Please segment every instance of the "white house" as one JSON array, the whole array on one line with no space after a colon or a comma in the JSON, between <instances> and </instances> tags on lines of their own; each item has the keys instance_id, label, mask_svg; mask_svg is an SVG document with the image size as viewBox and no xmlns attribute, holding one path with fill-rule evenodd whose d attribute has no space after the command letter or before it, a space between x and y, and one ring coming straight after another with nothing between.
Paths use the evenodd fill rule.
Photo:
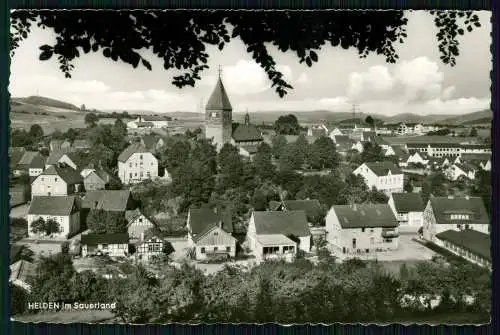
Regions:
<instances>
[{"instance_id":1,"label":"white house","mask_svg":"<svg viewBox=\"0 0 500 335\"><path fill-rule=\"evenodd\" d=\"M136 255L137 259L148 261L154 256L158 256L162 255L166 243L161 232L156 229L152 228L147 230L141 234L141 239L135 244L136 248Z\"/></svg>"},{"instance_id":2,"label":"white house","mask_svg":"<svg viewBox=\"0 0 500 335\"><path fill-rule=\"evenodd\" d=\"M76 196L60 196L56 197L50 196L33 196L27 215L28 227L28 235L32 237L43 235L46 235L43 233L36 233L32 231L32 223L40 218L41 218L46 222L49 220L53 220L59 224L60 232L52 234L53 237L60 238L67 238L79 232L80 228L80 208L76 199Z\"/></svg>"},{"instance_id":3,"label":"white house","mask_svg":"<svg viewBox=\"0 0 500 335\"><path fill-rule=\"evenodd\" d=\"M420 194L416 193L392 193L390 197L388 202L389 206L395 215L399 225L405 225L419 227L423 226L423 213L425 205Z\"/></svg>"},{"instance_id":4,"label":"white house","mask_svg":"<svg viewBox=\"0 0 500 335\"><path fill-rule=\"evenodd\" d=\"M249 222L246 238L246 243L256 257L256 259L260 261L268 259L278 259L293 260L299 249L305 252L310 252L312 236L308 226L306 212L301 209L296 211L254 211Z\"/></svg>"},{"instance_id":5,"label":"white house","mask_svg":"<svg viewBox=\"0 0 500 335\"><path fill-rule=\"evenodd\" d=\"M394 214L388 204L367 204L355 205L335 205L328 211L325 221L326 238L329 248L334 252L348 255L365 254L382 251L394 250L398 248L399 238L398 223Z\"/></svg>"},{"instance_id":6,"label":"white house","mask_svg":"<svg viewBox=\"0 0 500 335\"><path fill-rule=\"evenodd\" d=\"M319 124L317 125L313 125L308 128L307 136L316 137L324 136L328 136L328 128L323 124Z\"/></svg>"},{"instance_id":7,"label":"white house","mask_svg":"<svg viewBox=\"0 0 500 335\"><path fill-rule=\"evenodd\" d=\"M400 168L390 161L384 161L380 162L365 162L352 172L356 175L359 175L363 177L369 189L374 187L378 190L384 192L389 195L390 193L397 192L403 192L404 186L404 175Z\"/></svg>"},{"instance_id":8,"label":"white house","mask_svg":"<svg viewBox=\"0 0 500 335\"><path fill-rule=\"evenodd\" d=\"M479 167L483 170L487 171L491 171L491 154L487 153L483 154L476 154L462 153L460 157L456 158L455 163L470 163Z\"/></svg>"},{"instance_id":9,"label":"white house","mask_svg":"<svg viewBox=\"0 0 500 335\"><path fill-rule=\"evenodd\" d=\"M127 210L125 213L125 217L128 223L127 228L128 234L131 239L137 239L141 238L142 234L149 229L154 228L155 224L149 219L138 209L132 210Z\"/></svg>"},{"instance_id":10,"label":"white house","mask_svg":"<svg viewBox=\"0 0 500 335\"><path fill-rule=\"evenodd\" d=\"M139 143L134 143L127 147L118 157L118 175L123 184L132 184L141 182L145 180L150 180L158 177L158 159L142 145Z\"/></svg>"},{"instance_id":11,"label":"white house","mask_svg":"<svg viewBox=\"0 0 500 335\"><path fill-rule=\"evenodd\" d=\"M14 175L18 176L22 174L26 174L32 177L36 177L42 173L45 167L45 158L41 156L40 152L30 151L24 151L24 152L17 162L11 162L13 166L12 170Z\"/></svg>"},{"instance_id":12,"label":"white house","mask_svg":"<svg viewBox=\"0 0 500 335\"><path fill-rule=\"evenodd\" d=\"M236 239L232 236L233 226L232 228L231 213L228 211L222 211L216 208L203 207L197 209L193 208L189 210L186 227L188 231L188 243L195 251L195 258L199 260L215 257L234 257L236 254Z\"/></svg>"},{"instance_id":13,"label":"white house","mask_svg":"<svg viewBox=\"0 0 500 335\"><path fill-rule=\"evenodd\" d=\"M461 149L461 154L491 154L492 150L492 146L491 145L483 144L462 144L460 145Z\"/></svg>"},{"instance_id":14,"label":"white house","mask_svg":"<svg viewBox=\"0 0 500 335\"><path fill-rule=\"evenodd\" d=\"M83 191L83 179L78 171L70 167L60 163L58 166L50 166L32 182L31 189L32 197L39 196L64 196L73 194Z\"/></svg>"},{"instance_id":15,"label":"white house","mask_svg":"<svg viewBox=\"0 0 500 335\"><path fill-rule=\"evenodd\" d=\"M128 248L129 244L129 238L128 233L102 234L91 233L87 234L81 234L81 251L83 257L100 253L108 255L112 257L123 257L127 256L129 252Z\"/></svg>"},{"instance_id":16,"label":"white house","mask_svg":"<svg viewBox=\"0 0 500 335\"><path fill-rule=\"evenodd\" d=\"M346 135L337 127L335 128L329 133L329 137L333 140L335 141L335 136L344 135Z\"/></svg>"},{"instance_id":17,"label":"white house","mask_svg":"<svg viewBox=\"0 0 500 335\"><path fill-rule=\"evenodd\" d=\"M426 155L417 151L415 152L409 156L406 162L408 165L413 164L420 164L424 166L424 167L428 165L429 161L429 159L427 159Z\"/></svg>"},{"instance_id":18,"label":"white house","mask_svg":"<svg viewBox=\"0 0 500 335\"><path fill-rule=\"evenodd\" d=\"M483 201L480 197L457 197L449 196L447 197L431 197L426 206L423 217L424 221L423 230L423 238L434 243L436 239L436 235L447 230L454 230L459 231L465 229L472 229L489 235L490 224L490 220Z\"/></svg>"},{"instance_id":19,"label":"white house","mask_svg":"<svg viewBox=\"0 0 500 335\"><path fill-rule=\"evenodd\" d=\"M448 167L444 172L445 176L450 180L455 181L462 177L464 177L468 179L473 180L475 179L476 169L473 165L467 163L463 164L455 163Z\"/></svg>"},{"instance_id":20,"label":"white house","mask_svg":"<svg viewBox=\"0 0 500 335\"><path fill-rule=\"evenodd\" d=\"M489 235L481 232L470 229L465 229L459 231L453 230L449 230L436 234L436 238L435 243L440 246L474 264L491 269L492 267L492 260L490 248L491 248L491 240Z\"/></svg>"},{"instance_id":21,"label":"white house","mask_svg":"<svg viewBox=\"0 0 500 335\"><path fill-rule=\"evenodd\" d=\"M398 135L405 135L411 132L411 127L408 127L406 124L402 123L398 126L398 127L396 131Z\"/></svg>"}]
</instances>

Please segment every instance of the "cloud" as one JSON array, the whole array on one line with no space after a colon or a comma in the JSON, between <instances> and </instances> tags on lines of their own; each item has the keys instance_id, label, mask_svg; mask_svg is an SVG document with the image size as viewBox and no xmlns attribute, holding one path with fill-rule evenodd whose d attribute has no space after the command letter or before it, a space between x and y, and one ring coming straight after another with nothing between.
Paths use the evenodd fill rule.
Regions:
<instances>
[{"instance_id":1,"label":"cloud","mask_svg":"<svg viewBox=\"0 0 500 335\"><path fill-rule=\"evenodd\" d=\"M442 100L448 100L452 98L456 91L456 87L454 86L450 86L443 90L441 97Z\"/></svg>"},{"instance_id":2,"label":"cloud","mask_svg":"<svg viewBox=\"0 0 500 335\"><path fill-rule=\"evenodd\" d=\"M353 99L357 99L360 98L361 94L369 93L369 94L382 92L386 92L392 89L394 84L394 79L389 72L388 68L384 66L378 65L369 68L367 72L362 73L354 72L349 75L348 84L347 95Z\"/></svg>"},{"instance_id":3,"label":"cloud","mask_svg":"<svg viewBox=\"0 0 500 335\"><path fill-rule=\"evenodd\" d=\"M301 85L310 85L311 83L311 81L308 76L305 72L302 72L296 80L297 83Z\"/></svg>"},{"instance_id":4,"label":"cloud","mask_svg":"<svg viewBox=\"0 0 500 335\"><path fill-rule=\"evenodd\" d=\"M427 102L427 105L435 109L435 110L447 112L452 111L458 113L464 112L477 111L485 109L489 109L491 101L488 99L479 99L475 97L471 97L467 98L462 98L444 101L440 99L434 99Z\"/></svg>"},{"instance_id":5,"label":"cloud","mask_svg":"<svg viewBox=\"0 0 500 335\"><path fill-rule=\"evenodd\" d=\"M109 91L110 87L104 83L96 80L85 81L47 76L34 75L27 77L11 77L10 80L9 91L18 93L23 96L35 95L37 91L41 94L45 91L57 90L66 94L88 94L101 93Z\"/></svg>"}]
</instances>

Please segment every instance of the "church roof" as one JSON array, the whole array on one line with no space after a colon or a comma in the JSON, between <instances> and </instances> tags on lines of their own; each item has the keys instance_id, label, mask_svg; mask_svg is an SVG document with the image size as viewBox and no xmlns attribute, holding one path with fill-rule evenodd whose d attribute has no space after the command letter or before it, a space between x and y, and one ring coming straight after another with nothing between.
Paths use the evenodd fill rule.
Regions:
<instances>
[{"instance_id":1,"label":"church roof","mask_svg":"<svg viewBox=\"0 0 500 335\"><path fill-rule=\"evenodd\" d=\"M221 78L219 77L216 85L210 97L206 106L206 110L233 110L223 84Z\"/></svg>"},{"instance_id":2,"label":"church roof","mask_svg":"<svg viewBox=\"0 0 500 335\"><path fill-rule=\"evenodd\" d=\"M233 124L233 130L232 135L233 139L237 142L252 141L262 141L263 139L261 133L256 126L255 126L251 124Z\"/></svg>"}]
</instances>

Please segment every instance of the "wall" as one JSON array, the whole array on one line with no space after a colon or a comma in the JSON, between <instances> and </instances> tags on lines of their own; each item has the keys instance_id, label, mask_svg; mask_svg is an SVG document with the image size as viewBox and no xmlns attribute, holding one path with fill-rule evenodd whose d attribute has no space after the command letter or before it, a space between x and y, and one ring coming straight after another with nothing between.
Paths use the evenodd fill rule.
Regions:
<instances>
[{"instance_id":1,"label":"wall","mask_svg":"<svg viewBox=\"0 0 500 335\"><path fill-rule=\"evenodd\" d=\"M56 175L40 175L33 181L32 186L32 196L59 196L68 195L68 186L66 182Z\"/></svg>"},{"instance_id":2,"label":"wall","mask_svg":"<svg viewBox=\"0 0 500 335\"><path fill-rule=\"evenodd\" d=\"M91 172L84 180L84 186L86 191L100 190L104 190L106 184L95 172Z\"/></svg>"},{"instance_id":3,"label":"wall","mask_svg":"<svg viewBox=\"0 0 500 335\"><path fill-rule=\"evenodd\" d=\"M409 212L408 215L408 224L411 226L423 226L423 212Z\"/></svg>"},{"instance_id":4,"label":"wall","mask_svg":"<svg viewBox=\"0 0 500 335\"><path fill-rule=\"evenodd\" d=\"M195 247L196 251L196 259L198 260L202 260L207 258L207 256L206 252L209 251L213 251L217 249L219 251L224 251L228 250L225 248L229 248L229 252L228 253L230 257L235 257L236 251L236 242L234 242L230 245L217 245L197 246ZM202 253L202 248L204 248L206 253Z\"/></svg>"},{"instance_id":5,"label":"wall","mask_svg":"<svg viewBox=\"0 0 500 335\"><path fill-rule=\"evenodd\" d=\"M364 232L362 228L354 228L350 229L342 229L341 234L341 239L339 244L341 251L344 247L347 253L356 253L358 252L365 253L367 248L369 252L394 250L398 249L399 237L387 238L382 238L382 228L364 228ZM352 240L356 238L356 248L353 248ZM396 233L398 228L393 228Z\"/></svg>"},{"instance_id":6,"label":"wall","mask_svg":"<svg viewBox=\"0 0 500 335\"><path fill-rule=\"evenodd\" d=\"M144 233L146 230L154 227L153 223L149 220L143 215L141 215L141 216L134 219L130 224L128 228L129 237L132 238L140 238L142 233Z\"/></svg>"},{"instance_id":7,"label":"wall","mask_svg":"<svg viewBox=\"0 0 500 335\"><path fill-rule=\"evenodd\" d=\"M66 238L78 232L80 228L80 216L78 211L70 216L37 215L31 214L27 215L28 225L28 235L31 237L36 237L41 235L36 234L31 231L31 224L39 218L42 217L46 221L50 219L54 219L58 222L60 226L61 232L52 236L59 238Z\"/></svg>"},{"instance_id":8,"label":"wall","mask_svg":"<svg viewBox=\"0 0 500 335\"><path fill-rule=\"evenodd\" d=\"M43 168L30 168L28 171L29 176L34 177L38 176L44 172Z\"/></svg>"},{"instance_id":9,"label":"wall","mask_svg":"<svg viewBox=\"0 0 500 335\"><path fill-rule=\"evenodd\" d=\"M119 172L119 176L123 183L126 184L138 183L144 180L152 179L158 177L158 162L155 156L152 153L147 152L143 153L135 153L125 162L119 162L118 166ZM142 154L142 159L140 158Z\"/></svg>"}]
</instances>

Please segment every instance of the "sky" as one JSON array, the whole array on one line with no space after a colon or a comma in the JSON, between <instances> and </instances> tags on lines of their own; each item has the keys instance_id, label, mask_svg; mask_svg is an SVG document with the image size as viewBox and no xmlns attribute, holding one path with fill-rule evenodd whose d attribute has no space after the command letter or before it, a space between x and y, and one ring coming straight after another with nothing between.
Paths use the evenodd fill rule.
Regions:
<instances>
[{"instance_id":1,"label":"sky","mask_svg":"<svg viewBox=\"0 0 500 335\"><path fill-rule=\"evenodd\" d=\"M190 112L202 112L201 106L208 100L216 81L218 65L222 66L223 71L222 78L234 112L329 110L333 112L351 111L354 103L357 112L372 114L394 115L399 113L430 114L462 114L488 109L490 105L491 37L491 12L483 11L477 13L483 26L459 38L460 51L455 68L444 64L440 60L433 17L427 11L414 11L405 13L408 19L407 32L408 37L404 44L395 44L400 58L396 64L387 64L384 56L372 55L360 60L356 50L325 46L317 52L319 61L311 67L299 63L297 56L291 52L281 53L271 45L267 47L285 77L294 88L283 98L279 98L263 70L252 59L239 39L232 40L221 52L215 47L208 46L210 68L202 72L202 79L193 87L177 88L171 84L172 78L179 73L163 69L162 60L152 56L147 58L153 66L153 71L106 59L101 52L83 54L75 61L71 79L65 78L55 57L47 61L39 61L39 45L55 43L55 35L51 30L34 27L29 37L20 45L11 61L10 94L14 97L38 95L61 100L99 110L150 110L158 113L179 111Z\"/></svg>"}]
</instances>

